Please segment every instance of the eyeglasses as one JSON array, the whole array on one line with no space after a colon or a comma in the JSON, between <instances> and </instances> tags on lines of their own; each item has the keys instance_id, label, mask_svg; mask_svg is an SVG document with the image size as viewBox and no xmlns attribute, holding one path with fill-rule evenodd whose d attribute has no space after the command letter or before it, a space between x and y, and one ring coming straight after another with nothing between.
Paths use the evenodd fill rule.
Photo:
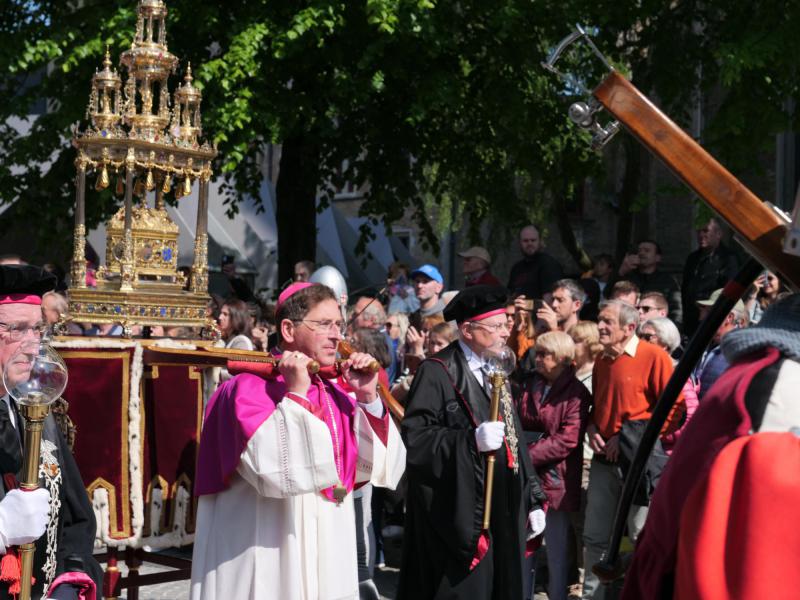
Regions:
<instances>
[{"instance_id":1,"label":"eyeglasses","mask_svg":"<svg viewBox=\"0 0 800 600\"><path fill-rule=\"evenodd\" d=\"M482 327L491 332L496 333L500 333L503 331L508 331L510 328L508 322L497 323L492 325L487 324L479 322L471 321L470 325L478 327Z\"/></svg>"},{"instance_id":2,"label":"eyeglasses","mask_svg":"<svg viewBox=\"0 0 800 600\"><path fill-rule=\"evenodd\" d=\"M638 308L639 311L646 313L650 312L652 310L656 310L659 308L655 306L641 305L639 305Z\"/></svg>"},{"instance_id":3,"label":"eyeglasses","mask_svg":"<svg viewBox=\"0 0 800 600\"><path fill-rule=\"evenodd\" d=\"M384 325L384 326L387 331L391 330L394 325L390 322L386 322Z\"/></svg>"},{"instance_id":4,"label":"eyeglasses","mask_svg":"<svg viewBox=\"0 0 800 600\"><path fill-rule=\"evenodd\" d=\"M642 339L648 342L652 342L653 338L657 338L657 334L653 333L642 333L638 336Z\"/></svg>"},{"instance_id":5,"label":"eyeglasses","mask_svg":"<svg viewBox=\"0 0 800 600\"><path fill-rule=\"evenodd\" d=\"M340 320L328 320L330 319L320 320L302 319L293 322L302 323L312 331L317 334L334 333L339 336L344 332L344 322Z\"/></svg>"},{"instance_id":6,"label":"eyeglasses","mask_svg":"<svg viewBox=\"0 0 800 600\"><path fill-rule=\"evenodd\" d=\"M48 327L47 323L43 322L40 322L30 326L23 324L4 323L0 322L0 333L5 333L12 342L20 341L28 332L32 333L34 337L40 337L47 331Z\"/></svg>"}]
</instances>

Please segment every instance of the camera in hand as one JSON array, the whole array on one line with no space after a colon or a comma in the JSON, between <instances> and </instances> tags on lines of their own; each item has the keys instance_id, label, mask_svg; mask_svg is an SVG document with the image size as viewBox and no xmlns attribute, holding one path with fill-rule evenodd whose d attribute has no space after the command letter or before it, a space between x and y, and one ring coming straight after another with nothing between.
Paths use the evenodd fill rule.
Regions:
<instances>
[{"instance_id":1,"label":"camera in hand","mask_svg":"<svg viewBox=\"0 0 800 600\"><path fill-rule=\"evenodd\" d=\"M525 299L523 304L524 310L531 312L535 312L539 310L543 307L544 303L544 299Z\"/></svg>"}]
</instances>

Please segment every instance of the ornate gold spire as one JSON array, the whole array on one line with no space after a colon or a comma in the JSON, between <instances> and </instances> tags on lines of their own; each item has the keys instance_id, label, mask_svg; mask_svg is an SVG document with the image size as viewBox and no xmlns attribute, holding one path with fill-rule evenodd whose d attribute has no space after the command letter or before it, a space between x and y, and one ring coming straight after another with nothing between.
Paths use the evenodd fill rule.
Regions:
<instances>
[{"instance_id":1,"label":"ornate gold spire","mask_svg":"<svg viewBox=\"0 0 800 600\"><path fill-rule=\"evenodd\" d=\"M131 127L130 137L158 142L162 139L170 119L168 78L178 65L178 59L167 49L165 22L167 11L165 2L157 0L143 0L139 3L135 38L130 49L120 56L121 63L129 70L125 88L126 101L124 117L125 123Z\"/></svg>"},{"instance_id":2,"label":"ornate gold spire","mask_svg":"<svg viewBox=\"0 0 800 600\"><path fill-rule=\"evenodd\" d=\"M171 132L177 143L183 143L193 147L197 145L199 137L202 133L200 110L200 106L202 99L202 93L192 84L193 80L191 63L188 63L183 85L177 88L174 95L174 103L175 107Z\"/></svg>"},{"instance_id":3,"label":"ornate gold spire","mask_svg":"<svg viewBox=\"0 0 800 600\"><path fill-rule=\"evenodd\" d=\"M187 65L183 83L170 93L169 78L177 69L179 61L168 49L166 34L167 5L163 0L139 0L135 33L130 48L119 55L126 72L124 82L113 66L110 51L106 50L102 69L93 76L87 117L89 124L85 130L76 132L73 144L77 147L79 171L76 198L76 232L74 259L79 267L85 243L85 175L94 173L95 185L88 188L101 192L111 185L111 173L117 173L116 193L124 198L124 204L107 224L106 265L97 272L97 289L88 289L83 281L72 282L70 293L70 313L81 322L120 322L127 326L135 324L172 324L209 326L205 314L207 273L206 212L212 161L217 154L215 149L201 139L202 131L200 108L202 93L194 86L191 65ZM191 291L184 291L185 277L178 273L178 229L165 208L164 195L172 192L176 200L183 195L188 202L194 181L199 181L197 230L195 236ZM80 269L73 268L73 273L80 278Z\"/></svg>"},{"instance_id":4,"label":"ornate gold spire","mask_svg":"<svg viewBox=\"0 0 800 600\"><path fill-rule=\"evenodd\" d=\"M107 46L102 71L97 71L93 77L89 103L87 110L87 115L96 129L112 135L116 134L116 129L122 117L121 112L122 97L121 95L122 81L116 70L112 70L112 65L109 48Z\"/></svg>"}]
</instances>

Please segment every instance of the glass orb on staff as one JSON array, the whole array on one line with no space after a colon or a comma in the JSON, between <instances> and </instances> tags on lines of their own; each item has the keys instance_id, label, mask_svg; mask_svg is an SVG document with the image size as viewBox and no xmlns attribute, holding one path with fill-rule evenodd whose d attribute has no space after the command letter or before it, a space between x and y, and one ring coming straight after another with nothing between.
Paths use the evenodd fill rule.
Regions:
<instances>
[{"instance_id":1,"label":"glass orb on staff","mask_svg":"<svg viewBox=\"0 0 800 600\"><path fill-rule=\"evenodd\" d=\"M506 385L508 377L516 365L516 355L509 347L502 345L488 350L482 356L483 366L482 368L488 379L491 387L491 399L489 421L498 421L499 408L503 390ZM484 513L482 526L485 531L489 529L491 515L494 473L496 458L496 452L491 452L487 457L486 473L484 493Z\"/></svg>"},{"instance_id":2,"label":"glass orb on staff","mask_svg":"<svg viewBox=\"0 0 800 600\"><path fill-rule=\"evenodd\" d=\"M25 427L22 476L19 487L26 492L39 488L39 465L43 423L49 412L51 404L61 395L66 387L68 377L66 365L59 355L49 344L45 338L25 344L11 357L3 372L3 383L10 396L17 402ZM35 543L33 542L19 546L21 576L20 583L20 600L27 600L31 598L32 577Z\"/></svg>"}]
</instances>

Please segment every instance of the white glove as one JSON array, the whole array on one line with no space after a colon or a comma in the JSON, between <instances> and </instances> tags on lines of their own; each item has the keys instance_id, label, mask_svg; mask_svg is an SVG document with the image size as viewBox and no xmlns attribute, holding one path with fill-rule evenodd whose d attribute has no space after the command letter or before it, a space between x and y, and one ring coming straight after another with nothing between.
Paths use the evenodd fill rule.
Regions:
<instances>
[{"instance_id":1,"label":"white glove","mask_svg":"<svg viewBox=\"0 0 800 600\"><path fill-rule=\"evenodd\" d=\"M528 529L527 540L531 540L541 534L545 529L546 518L545 513L542 509L535 509L528 514Z\"/></svg>"},{"instance_id":2,"label":"white glove","mask_svg":"<svg viewBox=\"0 0 800 600\"><path fill-rule=\"evenodd\" d=\"M13 546L35 541L44 534L49 519L50 505L50 494L48 490L41 488L32 491L10 490L0 503L0 542L4 547Z\"/></svg>"},{"instance_id":3,"label":"white glove","mask_svg":"<svg viewBox=\"0 0 800 600\"><path fill-rule=\"evenodd\" d=\"M496 450L502 445L505 432L505 424L501 421L488 421L480 424L475 431L476 444L479 452L488 452Z\"/></svg>"}]
</instances>

